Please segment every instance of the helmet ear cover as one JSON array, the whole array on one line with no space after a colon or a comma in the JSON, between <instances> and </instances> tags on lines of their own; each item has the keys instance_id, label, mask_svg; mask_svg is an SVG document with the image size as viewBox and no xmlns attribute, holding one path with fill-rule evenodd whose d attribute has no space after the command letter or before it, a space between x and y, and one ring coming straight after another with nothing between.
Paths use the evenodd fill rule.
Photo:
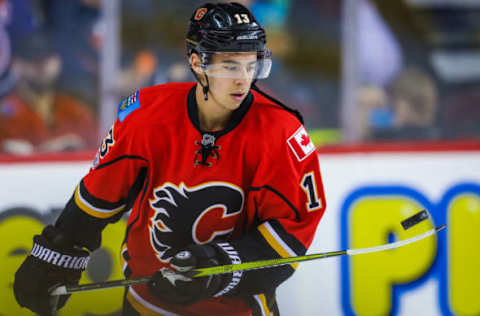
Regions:
<instances>
[{"instance_id":1,"label":"helmet ear cover","mask_svg":"<svg viewBox=\"0 0 480 316\"><path fill-rule=\"evenodd\" d=\"M210 64L211 63L212 55L204 52L199 52L193 49L187 53L188 59L189 64L192 69L192 55L195 54L200 57L200 63L199 65L203 72L206 70L206 65Z\"/></svg>"}]
</instances>

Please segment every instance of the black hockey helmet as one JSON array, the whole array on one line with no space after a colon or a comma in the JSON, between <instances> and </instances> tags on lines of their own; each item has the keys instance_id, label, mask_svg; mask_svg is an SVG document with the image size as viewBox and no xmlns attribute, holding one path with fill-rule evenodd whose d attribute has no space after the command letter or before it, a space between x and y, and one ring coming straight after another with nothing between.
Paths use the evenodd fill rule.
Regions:
<instances>
[{"instance_id":1,"label":"black hockey helmet","mask_svg":"<svg viewBox=\"0 0 480 316\"><path fill-rule=\"evenodd\" d=\"M252 13L244 6L238 3L206 3L196 9L190 19L188 30L186 37L186 44L187 56L191 56L193 52L200 56L202 64L205 70L211 60L212 54L217 53L230 52L234 53L249 52L257 52L257 64L254 79L260 79L268 77L271 67L271 53L266 47L266 38L265 31L256 20ZM206 98L206 92L208 92L208 77L207 84L204 88Z\"/></svg>"},{"instance_id":2,"label":"black hockey helmet","mask_svg":"<svg viewBox=\"0 0 480 316\"><path fill-rule=\"evenodd\" d=\"M249 52L254 51L261 52L265 51L266 38L264 29L260 26L251 12L245 7L238 3L217 3L219 4L206 3L195 10L190 20L189 27L186 38L187 54L189 55L193 52L199 53L212 51L213 52Z\"/></svg>"}]
</instances>

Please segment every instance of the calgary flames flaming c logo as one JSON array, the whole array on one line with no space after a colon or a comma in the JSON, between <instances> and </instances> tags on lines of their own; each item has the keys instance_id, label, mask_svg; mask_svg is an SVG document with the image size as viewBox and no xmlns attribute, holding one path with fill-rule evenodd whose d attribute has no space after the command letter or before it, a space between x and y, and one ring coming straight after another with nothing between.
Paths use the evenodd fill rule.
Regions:
<instances>
[{"instance_id":1,"label":"calgary flames flaming c logo","mask_svg":"<svg viewBox=\"0 0 480 316\"><path fill-rule=\"evenodd\" d=\"M209 183L189 188L182 183L178 186L168 183L154 189L154 198L150 200L150 205L155 212L150 221L150 239L152 247L157 254L157 258L163 262L168 262L173 255L187 245L195 243L200 244L208 243L218 237L225 236L232 232L243 208L244 200L244 195L241 189L231 184L223 182L209 182Z\"/></svg>"}]
</instances>

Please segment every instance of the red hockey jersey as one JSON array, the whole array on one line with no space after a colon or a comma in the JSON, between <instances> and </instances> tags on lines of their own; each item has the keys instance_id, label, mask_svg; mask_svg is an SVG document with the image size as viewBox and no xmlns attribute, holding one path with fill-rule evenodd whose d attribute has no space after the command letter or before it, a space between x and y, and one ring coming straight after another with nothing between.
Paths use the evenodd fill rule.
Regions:
<instances>
[{"instance_id":1,"label":"red hockey jersey","mask_svg":"<svg viewBox=\"0 0 480 316\"><path fill-rule=\"evenodd\" d=\"M173 83L141 89L120 104L118 118L103 141L93 166L77 187L74 196L74 202L82 211L96 218L107 219L131 210L122 255L125 260L124 271L127 277L147 276L167 265L172 255L191 243L201 244L224 239L234 245L243 261L247 261L303 255L312 241L317 225L325 210L325 200L318 160L314 146L303 126L294 115L256 91L251 91L232 117L226 129L219 132L207 133L199 127L194 83ZM277 286L292 274L297 265L292 265L243 273L238 292L198 302L190 306L170 306L154 298L143 284L130 288L127 298L135 308L149 315L248 315L268 312L268 301ZM202 150L202 142L215 144L215 150L206 153Z\"/></svg>"}]
</instances>

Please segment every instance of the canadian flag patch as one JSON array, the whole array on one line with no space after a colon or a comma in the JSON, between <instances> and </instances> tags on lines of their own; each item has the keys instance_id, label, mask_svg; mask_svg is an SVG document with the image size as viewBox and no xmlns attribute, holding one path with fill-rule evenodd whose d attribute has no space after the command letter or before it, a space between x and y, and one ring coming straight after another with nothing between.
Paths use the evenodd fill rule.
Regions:
<instances>
[{"instance_id":1,"label":"canadian flag patch","mask_svg":"<svg viewBox=\"0 0 480 316\"><path fill-rule=\"evenodd\" d=\"M299 161L304 160L310 154L315 151L315 147L309 136L307 132L302 125L294 134L287 139L288 144Z\"/></svg>"}]
</instances>

